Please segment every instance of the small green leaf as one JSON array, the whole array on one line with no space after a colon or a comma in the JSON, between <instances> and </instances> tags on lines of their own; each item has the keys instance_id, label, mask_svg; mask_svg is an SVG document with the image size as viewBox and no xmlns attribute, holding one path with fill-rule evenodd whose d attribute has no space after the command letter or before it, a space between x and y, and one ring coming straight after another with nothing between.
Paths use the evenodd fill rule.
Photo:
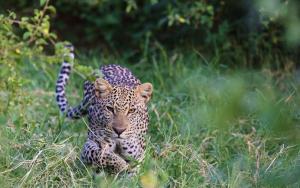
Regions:
<instances>
[{"instance_id":1,"label":"small green leaf","mask_svg":"<svg viewBox=\"0 0 300 188\"><path fill-rule=\"evenodd\" d=\"M54 38L52 39L57 39L57 35L54 33L49 33L49 37Z\"/></svg>"},{"instance_id":2,"label":"small green leaf","mask_svg":"<svg viewBox=\"0 0 300 188\"><path fill-rule=\"evenodd\" d=\"M25 32L23 35L23 39L26 40L31 36L31 33L29 32Z\"/></svg>"},{"instance_id":3,"label":"small green leaf","mask_svg":"<svg viewBox=\"0 0 300 188\"><path fill-rule=\"evenodd\" d=\"M21 20L21 22L28 22L29 18L27 17L22 17Z\"/></svg>"},{"instance_id":4,"label":"small green leaf","mask_svg":"<svg viewBox=\"0 0 300 188\"><path fill-rule=\"evenodd\" d=\"M56 14L56 8L53 6L51 5L46 8L53 14Z\"/></svg>"},{"instance_id":5,"label":"small green leaf","mask_svg":"<svg viewBox=\"0 0 300 188\"><path fill-rule=\"evenodd\" d=\"M40 6L44 6L44 4L45 4L47 0L40 0Z\"/></svg>"},{"instance_id":6,"label":"small green leaf","mask_svg":"<svg viewBox=\"0 0 300 188\"><path fill-rule=\"evenodd\" d=\"M91 80L92 78L93 80L93 71L95 71L91 68L93 67L81 65L75 64L74 68L75 72L85 79Z\"/></svg>"}]
</instances>

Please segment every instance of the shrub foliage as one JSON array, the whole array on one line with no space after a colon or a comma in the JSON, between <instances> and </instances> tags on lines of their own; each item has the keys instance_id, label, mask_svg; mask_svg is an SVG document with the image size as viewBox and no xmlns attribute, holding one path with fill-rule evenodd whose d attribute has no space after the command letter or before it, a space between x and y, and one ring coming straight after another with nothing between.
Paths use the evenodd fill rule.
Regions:
<instances>
[{"instance_id":1,"label":"shrub foliage","mask_svg":"<svg viewBox=\"0 0 300 188\"><path fill-rule=\"evenodd\" d=\"M224 59L224 64L241 64L254 65L261 64L267 61L271 63L275 60L280 62L284 60L276 57L270 60L262 55L276 53L282 56L288 55L295 58L298 49L300 38L298 33L300 29L298 10L300 4L293 0L279 1L270 1L266 0L258 1L252 1L244 0L240 1L198 0L187 1L179 0L128 0L124 1L112 0L108 1L104 0L61 0L51 2L57 10L57 14L52 13L53 27L60 38L71 41L77 46L81 46L85 49L99 47L115 51L126 51L135 54L142 54L146 51L155 49L154 43L158 42L166 46L174 48L182 47L190 49L196 49L206 54L219 55ZM39 1L23 0L3 1L0 9L3 13L9 10L16 11L22 15L28 15L33 6L40 7ZM236 58L235 53L246 57L243 59ZM42 26L47 32L47 24Z\"/></svg>"}]
</instances>

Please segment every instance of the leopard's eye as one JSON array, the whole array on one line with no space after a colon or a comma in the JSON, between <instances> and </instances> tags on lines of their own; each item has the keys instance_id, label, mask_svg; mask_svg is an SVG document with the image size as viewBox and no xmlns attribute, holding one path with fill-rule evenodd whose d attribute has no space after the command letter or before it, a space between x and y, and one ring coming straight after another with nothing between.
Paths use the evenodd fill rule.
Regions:
<instances>
[{"instance_id":1,"label":"leopard's eye","mask_svg":"<svg viewBox=\"0 0 300 188\"><path fill-rule=\"evenodd\" d=\"M133 113L137 110L134 108L132 108L128 110L128 114Z\"/></svg>"},{"instance_id":2,"label":"leopard's eye","mask_svg":"<svg viewBox=\"0 0 300 188\"><path fill-rule=\"evenodd\" d=\"M112 113L114 113L114 108L110 106L106 106L106 109Z\"/></svg>"}]
</instances>

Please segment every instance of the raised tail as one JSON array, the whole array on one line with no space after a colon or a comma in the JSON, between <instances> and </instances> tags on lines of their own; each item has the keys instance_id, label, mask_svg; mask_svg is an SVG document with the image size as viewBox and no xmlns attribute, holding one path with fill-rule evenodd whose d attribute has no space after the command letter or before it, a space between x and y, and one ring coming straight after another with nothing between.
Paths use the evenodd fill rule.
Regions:
<instances>
[{"instance_id":1,"label":"raised tail","mask_svg":"<svg viewBox=\"0 0 300 188\"><path fill-rule=\"evenodd\" d=\"M68 105L68 101L65 94L65 87L69 79L70 73L72 69L72 65L74 60L74 47L70 45L69 45L65 47L69 49L69 54L64 55L64 59L62 64L60 70L56 84L56 100L59 107L60 111L64 113L69 108Z\"/></svg>"},{"instance_id":2,"label":"raised tail","mask_svg":"<svg viewBox=\"0 0 300 188\"><path fill-rule=\"evenodd\" d=\"M59 108L62 113L66 114L66 118L67 117L71 119L78 119L83 116L87 113L86 109L88 104L91 97L93 86L90 82L86 81L84 87L84 98L79 105L74 108L70 107L67 100L65 92L65 88L68 82L74 60L74 48L72 45L68 45L65 47L69 49L69 54L64 55L64 60L61 66L60 70L56 84L56 100Z\"/></svg>"}]
</instances>

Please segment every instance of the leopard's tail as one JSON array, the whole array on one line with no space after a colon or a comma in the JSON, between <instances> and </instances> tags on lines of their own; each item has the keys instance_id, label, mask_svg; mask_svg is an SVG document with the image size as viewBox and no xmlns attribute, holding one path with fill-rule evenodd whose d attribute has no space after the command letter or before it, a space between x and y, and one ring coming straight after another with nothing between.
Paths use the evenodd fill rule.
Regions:
<instances>
[{"instance_id":1,"label":"leopard's tail","mask_svg":"<svg viewBox=\"0 0 300 188\"><path fill-rule=\"evenodd\" d=\"M56 89L55 94L56 92L56 101L60 110L60 111L64 113L68 111L69 108L68 101L65 94L65 88L69 78L71 72L74 59L74 47L71 45L66 45L68 46L64 46L69 50L69 54L65 54L63 58L64 59L62 64L60 70L56 84Z\"/></svg>"},{"instance_id":2,"label":"leopard's tail","mask_svg":"<svg viewBox=\"0 0 300 188\"><path fill-rule=\"evenodd\" d=\"M71 45L64 46L68 49L69 53L64 55L63 62L61 66L60 70L56 84L56 100L59 108L62 113L66 114L66 117L72 119L78 119L84 115L86 114L86 106L88 103L88 96L85 92L85 97L83 101L77 106L73 108L69 106L68 101L66 97L65 90L65 88L68 82L74 60L74 47ZM85 90L87 91L89 84L88 86L85 82Z\"/></svg>"},{"instance_id":3,"label":"leopard's tail","mask_svg":"<svg viewBox=\"0 0 300 188\"><path fill-rule=\"evenodd\" d=\"M82 117L87 114L87 108L94 96L93 94L94 92L94 86L91 82L87 81L85 81L84 86L84 95L83 99L80 103L80 104L73 108L68 105L68 101L66 97L65 90L65 88L69 79L69 78L74 60L74 48L72 45L68 45L65 47L69 50L69 54L64 55L64 60L61 66L60 70L56 84L56 100L59 108L62 113L66 114L66 117L72 119L78 119Z\"/></svg>"}]
</instances>

